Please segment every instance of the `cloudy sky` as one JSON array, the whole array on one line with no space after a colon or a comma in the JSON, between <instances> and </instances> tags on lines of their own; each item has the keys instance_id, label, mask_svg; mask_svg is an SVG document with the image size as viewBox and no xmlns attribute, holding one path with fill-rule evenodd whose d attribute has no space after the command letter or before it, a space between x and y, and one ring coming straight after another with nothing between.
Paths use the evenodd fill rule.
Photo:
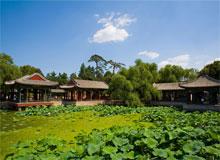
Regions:
<instances>
[{"instance_id":1,"label":"cloudy sky","mask_svg":"<svg viewBox=\"0 0 220 160\"><path fill-rule=\"evenodd\" d=\"M1 1L1 31L0 52L4 52L10 55L14 60L15 64L20 65L30 64L41 69L45 74L52 71L69 73L78 72L81 64L84 63L87 65L92 64L87 62L91 55L98 54L108 60L112 59L118 62L125 63L127 67L134 64L134 61L139 58L146 62L152 63L153 62L157 63L159 68L167 64L180 65L185 68L195 68L200 69L207 64L220 59L219 1L197 1L127 1L116 2L88 1L69 1L61 2L57 1L37 2L15 2L17 1L5 2Z\"/></svg>"}]
</instances>

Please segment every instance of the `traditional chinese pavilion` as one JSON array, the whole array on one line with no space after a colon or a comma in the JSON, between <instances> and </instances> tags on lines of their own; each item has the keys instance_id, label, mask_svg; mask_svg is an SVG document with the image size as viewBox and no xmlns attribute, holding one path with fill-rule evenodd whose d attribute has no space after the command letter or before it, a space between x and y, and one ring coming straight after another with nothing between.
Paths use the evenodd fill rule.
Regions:
<instances>
[{"instance_id":1,"label":"traditional chinese pavilion","mask_svg":"<svg viewBox=\"0 0 220 160\"><path fill-rule=\"evenodd\" d=\"M219 103L219 102L218 98L220 94L220 81L210 77L206 75L204 75L192 81L181 84L180 83L180 87L184 88L186 91L186 97L187 103L200 104L210 104L215 105ZM191 97L193 98L190 98Z\"/></svg>"},{"instance_id":2,"label":"traditional chinese pavilion","mask_svg":"<svg viewBox=\"0 0 220 160\"><path fill-rule=\"evenodd\" d=\"M65 96L64 100L79 101L83 101L83 100L87 101L96 100L103 100L107 98L105 96L103 92L109 88L107 84L105 82L101 81L82 80L76 79L71 79L67 85L63 85L59 87L62 89L64 89L68 92Z\"/></svg>"},{"instance_id":3,"label":"traditional chinese pavilion","mask_svg":"<svg viewBox=\"0 0 220 160\"><path fill-rule=\"evenodd\" d=\"M210 77L206 75L203 75L192 81L187 82L167 83L155 83L154 85L158 90L162 91L163 95L162 101L177 101L195 104L207 104L214 105L219 104L220 92L220 81Z\"/></svg>"},{"instance_id":4,"label":"traditional chinese pavilion","mask_svg":"<svg viewBox=\"0 0 220 160\"><path fill-rule=\"evenodd\" d=\"M180 88L180 84L183 82L178 82L174 83L155 83L152 85L162 92L162 99L160 100L165 101L177 101L182 102L186 100L185 89L181 87Z\"/></svg>"},{"instance_id":5,"label":"traditional chinese pavilion","mask_svg":"<svg viewBox=\"0 0 220 160\"><path fill-rule=\"evenodd\" d=\"M38 73L35 73L31 75L27 75L18 79L9 81L6 81L5 84L6 85L10 87L9 97L10 103L10 105L18 107L18 109L21 107L33 106L42 105L50 105L54 103L50 102L51 94L51 89L54 87L59 85L59 83L48 80Z\"/></svg>"}]
</instances>

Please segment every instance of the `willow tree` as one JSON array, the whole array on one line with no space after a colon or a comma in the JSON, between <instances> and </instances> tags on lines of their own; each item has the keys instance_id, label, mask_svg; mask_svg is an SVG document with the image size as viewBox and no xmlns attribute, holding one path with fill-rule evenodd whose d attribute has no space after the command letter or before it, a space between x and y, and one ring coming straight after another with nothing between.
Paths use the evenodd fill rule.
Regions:
<instances>
[{"instance_id":1,"label":"willow tree","mask_svg":"<svg viewBox=\"0 0 220 160\"><path fill-rule=\"evenodd\" d=\"M206 74L209 76L218 80L220 80L220 61L215 61L212 63L207 65L199 72L199 76L205 73Z\"/></svg>"},{"instance_id":2,"label":"willow tree","mask_svg":"<svg viewBox=\"0 0 220 160\"><path fill-rule=\"evenodd\" d=\"M113 76L109 87L109 92L112 96L112 98L117 99L123 100L128 106L137 107L143 106L143 101L149 101L161 98L161 94L157 89L153 87L153 83L159 78L159 75L157 71L157 65L154 63L151 64L143 62L139 59L135 61L136 65L132 66L127 69L123 66L118 73Z\"/></svg>"},{"instance_id":3,"label":"willow tree","mask_svg":"<svg viewBox=\"0 0 220 160\"><path fill-rule=\"evenodd\" d=\"M8 55L5 53L0 53L0 100L2 96L3 97L5 98L6 94L7 94L8 90L7 86L3 85L5 81L13 80L21 77L22 75L22 74L18 66L15 65L12 58Z\"/></svg>"},{"instance_id":4,"label":"willow tree","mask_svg":"<svg viewBox=\"0 0 220 160\"><path fill-rule=\"evenodd\" d=\"M96 78L99 79L100 79L100 78L103 73L103 69L105 69L106 64L106 60L102 57L96 54L95 54L93 55L92 55L88 61L89 62L95 62L96 68L95 66L96 74Z\"/></svg>"},{"instance_id":5,"label":"willow tree","mask_svg":"<svg viewBox=\"0 0 220 160\"><path fill-rule=\"evenodd\" d=\"M124 64L119 62L115 62L111 60L106 62L108 63L106 64L110 64L111 66L109 67L113 69L112 72L113 76L115 74L115 70L119 68L119 69L124 66L126 65Z\"/></svg>"}]
</instances>

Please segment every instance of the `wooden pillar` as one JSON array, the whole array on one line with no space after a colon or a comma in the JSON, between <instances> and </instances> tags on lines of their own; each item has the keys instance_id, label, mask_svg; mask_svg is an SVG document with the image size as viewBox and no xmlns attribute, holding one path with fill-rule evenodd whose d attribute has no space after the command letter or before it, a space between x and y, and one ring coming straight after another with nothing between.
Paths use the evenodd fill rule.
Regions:
<instances>
[{"instance_id":1,"label":"wooden pillar","mask_svg":"<svg viewBox=\"0 0 220 160\"><path fill-rule=\"evenodd\" d=\"M19 88L17 92L17 101L20 102L21 102L21 89Z\"/></svg>"},{"instance_id":2,"label":"wooden pillar","mask_svg":"<svg viewBox=\"0 0 220 160\"><path fill-rule=\"evenodd\" d=\"M45 89L44 92L44 100L48 101L46 100L48 100L47 97L47 89Z\"/></svg>"},{"instance_id":3,"label":"wooden pillar","mask_svg":"<svg viewBox=\"0 0 220 160\"><path fill-rule=\"evenodd\" d=\"M26 89L27 95L26 99L27 98L26 102L27 101L28 103L29 99L29 89Z\"/></svg>"},{"instance_id":4,"label":"wooden pillar","mask_svg":"<svg viewBox=\"0 0 220 160\"><path fill-rule=\"evenodd\" d=\"M23 90L24 94L24 101L27 102L27 90L25 89Z\"/></svg>"},{"instance_id":5,"label":"wooden pillar","mask_svg":"<svg viewBox=\"0 0 220 160\"><path fill-rule=\"evenodd\" d=\"M209 93L211 97L211 103L213 106L216 102L216 96L215 92L212 91Z\"/></svg>"},{"instance_id":6,"label":"wooden pillar","mask_svg":"<svg viewBox=\"0 0 220 160\"><path fill-rule=\"evenodd\" d=\"M10 101L13 101L14 97L14 89L12 87L10 95Z\"/></svg>"},{"instance_id":7,"label":"wooden pillar","mask_svg":"<svg viewBox=\"0 0 220 160\"><path fill-rule=\"evenodd\" d=\"M100 96L100 91L98 91L98 99L99 101L101 97Z\"/></svg>"},{"instance_id":8,"label":"wooden pillar","mask_svg":"<svg viewBox=\"0 0 220 160\"><path fill-rule=\"evenodd\" d=\"M196 104L196 99L197 93L196 92L192 92L192 103Z\"/></svg>"},{"instance_id":9,"label":"wooden pillar","mask_svg":"<svg viewBox=\"0 0 220 160\"><path fill-rule=\"evenodd\" d=\"M80 101L82 101L83 96L83 92L81 90L80 93L81 91Z\"/></svg>"},{"instance_id":10,"label":"wooden pillar","mask_svg":"<svg viewBox=\"0 0 220 160\"><path fill-rule=\"evenodd\" d=\"M190 92L186 91L186 102L189 103L190 101Z\"/></svg>"},{"instance_id":11,"label":"wooden pillar","mask_svg":"<svg viewBox=\"0 0 220 160\"><path fill-rule=\"evenodd\" d=\"M35 101L38 100L37 95L37 91L38 93L37 89L33 89L34 99Z\"/></svg>"},{"instance_id":12,"label":"wooden pillar","mask_svg":"<svg viewBox=\"0 0 220 160\"><path fill-rule=\"evenodd\" d=\"M47 90L49 91L49 97L48 99L50 102L51 98L51 89Z\"/></svg>"},{"instance_id":13,"label":"wooden pillar","mask_svg":"<svg viewBox=\"0 0 220 160\"><path fill-rule=\"evenodd\" d=\"M73 101L73 91L71 91L71 101Z\"/></svg>"}]
</instances>

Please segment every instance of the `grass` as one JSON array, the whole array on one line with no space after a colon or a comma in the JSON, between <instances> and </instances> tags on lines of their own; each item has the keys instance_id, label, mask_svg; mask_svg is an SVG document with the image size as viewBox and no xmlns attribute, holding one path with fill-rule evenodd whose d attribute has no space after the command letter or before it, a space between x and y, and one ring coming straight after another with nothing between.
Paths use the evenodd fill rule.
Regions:
<instances>
[{"instance_id":1,"label":"grass","mask_svg":"<svg viewBox=\"0 0 220 160\"><path fill-rule=\"evenodd\" d=\"M109 128L115 125L121 126L136 125L133 121L138 119L142 116L140 114L119 115L111 117L96 117L100 113L93 111L84 111L82 112L78 112L65 114L61 114L57 116L52 117L40 116L33 116L19 117L14 115L14 112L8 112L0 113L1 119L0 127L1 131L0 134L0 138L1 146L0 151L1 155L0 159L4 159L5 156L13 152L10 148L11 145L15 144L20 141L25 141L35 139L39 139L51 134L56 135L59 139L63 139L69 142L82 131L86 133L90 133L94 129L100 129ZM149 125L153 125L149 123L145 123L144 125Z\"/></svg>"}]
</instances>

